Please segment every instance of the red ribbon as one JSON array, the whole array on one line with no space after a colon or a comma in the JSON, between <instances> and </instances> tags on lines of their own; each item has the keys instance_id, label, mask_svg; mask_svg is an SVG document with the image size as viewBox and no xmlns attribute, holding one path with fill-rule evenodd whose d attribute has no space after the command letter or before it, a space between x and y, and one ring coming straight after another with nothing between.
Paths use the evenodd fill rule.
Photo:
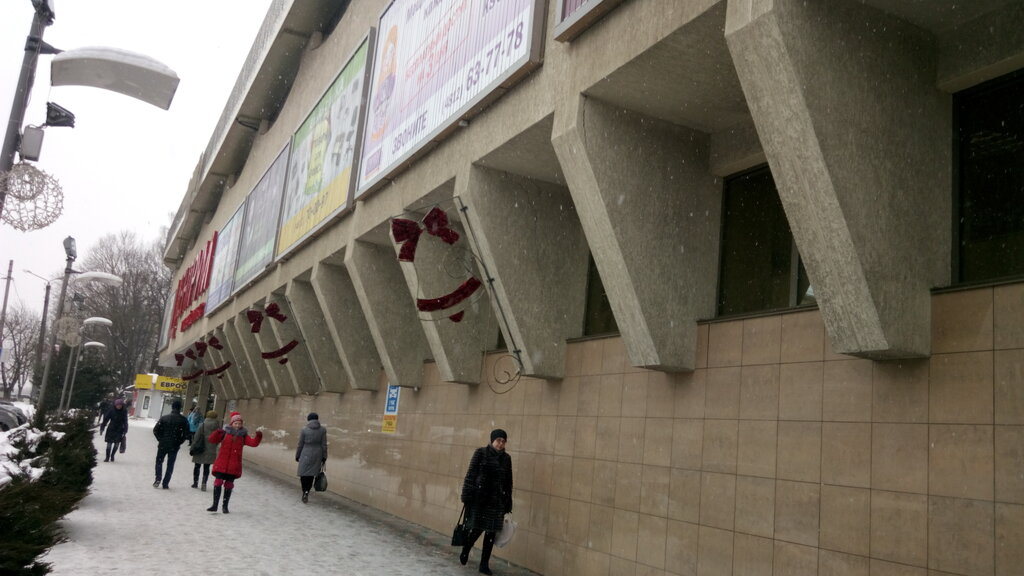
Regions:
<instances>
[{"instance_id":1,"label":"red ribbon","mask_svg":"<svg viewBox=\"0 0 1024 576\"><path fill-rule=\"evenodd\" d=\"M280 312L280 307L277 303L271 302L265 309L266 314L272 318L280 322L284 322L288 317Z\"/></svg>"},{"instance_id":2,"label":"red ribbon","mask_svg":"<svg viewBox=\"0 0 1024 576\"><path fill-rule=\"evenodd\" d=\"M216 337L211 337L209 340L208 345L216 349L217 350L222 350L223 346L220 342Z\"/></svg>"},{"instance_id":3,"label":"red ribbon","mask_svg":"<svg viewBox=\"0 0 1024 576\"><path fill-rule=\"evenodd\" d=\"M261 357L265 359L271 359L279 357L285 355L297 346L299 342L292 340L287 344L279 349L274 351L261 353Z\"/></svg>"},{"instance_id":4,"label":"red ribbon","mask_svg":"<svg viewBox=\"0 0 1024 576\"><path fill-rule=\"evenodd\" d=\"M176 365L180 367L184 361L185 357L183 354L176 353L175 352L174 357L176 361Z\"/></svg>"},{"instance_id":5,"label":"red ribbon","mask_svg":"<svg viewBox=\"0 0 1024 576\"><path fill-rule=\"evenodd\" d=\"M261 311L257 310L247 310L246 314L248 320L251 325L251 333L259 333L260 331L263 319L263 315Z\"/></svg>"},{"instance_id":6,"label":"red ribbon","mask_svg":"<svg viewBox=\"0 0 1024 576\"><path fill-rule=\"evenodd\" d=\"M441 297L429 299L417 299L417 310L424 312L430 312L447 309L463 301L477 290L483 284L475 277L470 277L457 288L451 292Z\"/></svg>"},{"instance_id":7,"label":"red ribbon","mask_svg":"<svg viewBox=\"0 0 1024 576\"><path fill-rule=\"evenodd\" d=\"M232 362L229 361L224 364L216 368L211 369L206 371L205 374L210 375L217 375L222 373L232 365Z\"/></svg>"},{"instance_id":8,"label":"red ribbon","mask_svg":"<svg viewBox=\"0 0 1024 576\"><path fill-rule=\"evenodd\" d=\"M199 357L204 357L208 346L205 342L201 341L197 341L194 345L197 351Z\"/></svg>"}]
</instances>

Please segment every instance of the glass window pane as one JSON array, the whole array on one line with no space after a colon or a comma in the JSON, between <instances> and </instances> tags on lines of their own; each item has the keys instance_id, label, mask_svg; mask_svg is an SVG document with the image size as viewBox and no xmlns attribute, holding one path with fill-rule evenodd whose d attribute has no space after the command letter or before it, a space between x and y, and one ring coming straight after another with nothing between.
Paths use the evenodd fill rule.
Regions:
<instances>
[{"instance_id":1,"label":"glass window pane","mask_svg":"<svg viewBox=\"0 0 1024 576\"><path fill-rule=\"evenodd\" d=\"M1024 74L1018 73L1013 76L988 83L958 96L960 197L959 206L960 279L964 283L1024 274Z\"/></svg>"},{"instance_id":2,"label":"glass window pane","mask_svg":"<svg viewBox=\"0 0 1024 576\"><path fill-rule=\"evenodd\" d=\"M767 166L729 179L725 183L723 214L723 224L718 311L721 316L790 307L793 241L789 226L770 171Z\"/></svg>"},{"instance_id":3,"label":"glass window pane","mask_svg":"<svg viewBox=\"0 0 1024 576\"><path fill-rule=\"evenodd\" d=\"M615 334L619 331L593 257L589 257L586 308L584 326L584 336Z\"/></svg>"}]
</instances>

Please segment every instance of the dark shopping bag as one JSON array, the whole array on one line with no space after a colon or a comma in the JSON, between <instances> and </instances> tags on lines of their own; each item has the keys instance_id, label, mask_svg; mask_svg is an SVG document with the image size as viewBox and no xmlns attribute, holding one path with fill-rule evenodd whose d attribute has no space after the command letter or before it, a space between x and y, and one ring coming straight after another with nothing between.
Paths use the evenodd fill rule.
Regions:
<instances>
[{"instance_id":1,"label":"dark shopping bag","mask_svg":"<svg viewBox=\"0 0 1024 576\"><path fill-rule=\"evenodd\" d=\"M189 454L193 456L199 455L203 453L205 449L205 441L201 440L194 440L192 444L189 449Z\"/></svg>"},{"instance_id":2,"label":"dark shopping bag","mask_svg":"<svg viewBox=\"0 0 1024 576\"><path fill-rule=\"evenodd\" d=\"M120 442L119 453L124 454L126 450L126 435L123 435Z\"/></svg>"},{"instance_id":3,"label":"dark shopping bag","mask_svg":"<svg viewBox=\"0 0 1024 576\"><path fill-rule=\"evenodd\" d=\"M324 470L324 466L322 466L320 472L316 476L314 482L314 490L318 492L322 492L326 491L328 486L328 482L326 474Z\"/></svg>"},{"instance_id":4,"label":"dark shopping bag","mask_svg":"<svg viewBox=\"0 0 1024 576\"><path fill-rule=\"evenodd\" d=\"M464 505L458 521L452 532L451 546L461 547L465 546L469 540L470 530L465 521L465 505Z\"/></svg>"}]
</instances>

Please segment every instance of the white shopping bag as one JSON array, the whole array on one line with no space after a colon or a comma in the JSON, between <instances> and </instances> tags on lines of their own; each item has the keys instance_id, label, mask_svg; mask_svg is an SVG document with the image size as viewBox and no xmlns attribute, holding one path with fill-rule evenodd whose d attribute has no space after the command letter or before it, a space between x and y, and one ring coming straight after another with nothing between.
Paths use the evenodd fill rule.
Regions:
<instances>
[{"instance_id":1,"label":"white shopping bag","mask_svg":"<svg viewBox=\"0 0 1024 576\"><path fill-rule=\"evenodd\" d=\"M503 548L511 542L516 531L517 523L511 519L510 515L506 514L503 521L503 527L496 535L494 545L500 548Z\"/></svg>"}]
</instances>

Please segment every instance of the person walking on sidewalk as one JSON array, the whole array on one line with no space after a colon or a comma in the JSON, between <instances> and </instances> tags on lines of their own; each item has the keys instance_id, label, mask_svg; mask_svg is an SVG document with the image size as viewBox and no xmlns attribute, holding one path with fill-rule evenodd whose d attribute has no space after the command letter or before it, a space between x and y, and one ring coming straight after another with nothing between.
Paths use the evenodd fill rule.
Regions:
<instances>
[{"instance_id":1,"label":"person walking on sidewalk","mask_svg":"<svg viewBox=\"0 0 1024 576\"><path fill-rule=\"evenodd\" d=\"M465 476L461 493L461 501L466 505L465 520L471 531L467 543L463 546L460 556L461 565L467 564L470 552L482 532L484 536L479 573L490 575L489 561L496 534L502 527L505 514L512 511L512 492L513 484L511 458L506 452L507 434L503 429L494 429L490 435L490 444L475 450Z\"/></svg>"},{"instance_id":2,"label":"person walking on sidewalk","mask_svg":"<svg viewBox=\"0 0 1024 576\"><path fill-rule=\"evenodd\" d=\"M211 410L206 413L206 419L197 427L193 436L190 451L194 465L193 470L193 481L192 488L199 488L200 471L202 471L201 491L206 491L208 478L210 474L211 466L216 459L218 446L209 442L208 437L215 431L220 428L220 423L217 418L218 412Z\"/></svg>"},{"instance_id":3,"label":"person walking on sidewalk","mask_svg":"<svg viewBox=\"0 0 1024 576\"><path fill-rule=\"evenodd\" d=\"M104 462L114 462L119 446L128 430L128 415L124 405L123 399L118 398L113 402L113 406L104 414L100 428L101 433L105 432L104 439L106 443L105 456Z\"/></svg>"},{"instance_id":4,"label":"person walking on sidewalk","mask_svg":"<svg viewBox=\"0 0 1024 576\"><path fill-rule=\"evenodd\" d=\"M172 412L161 417L154 427L153 432L158 441L158 449L155 464L155 480L153 484L153 488L161 487L168 490L179 448L189 437L188 431L189 427L187 419L181 415L182 402L176 399L171 403ZM167 460L166 474L163 473L163 464L165 456Z\"/></svg>"},{"instance_id":5,"label":"person walking on sidewalk","mask_svg":"<svg viewBox=\"0 0 1024 576\"><path fill-rule=\"evenodd\" d=\"M302 502L307 504L309 493L313 485L314 478L319 472L326 461L328 444L326 429L320 424L318 413L312 412L307 415L307 425L299 432L295 459L298 464L297 473L300 479L302 494Z\"/></svg>"},{"instance_id":6,"label":"person walking on sidewalk","mask_svg":"<svg viewBox=\"0 0 1024 576\"><path fill-rule=\"evenodd\" d=\"M206 510L212 512L217 511L223 487L223 497L222 513L229 514L228 506L234 486L234 481L242 475L242 454L245 446L257 447L261 442L263 434L258 429L253 438L249 436L242 417L239 412L232 412L229 421L229 425L214 431L208 438L209 442L213 444L222 444L212 468L215 479L214 484L213 505Z\"/></svg>"}]
</instances>

